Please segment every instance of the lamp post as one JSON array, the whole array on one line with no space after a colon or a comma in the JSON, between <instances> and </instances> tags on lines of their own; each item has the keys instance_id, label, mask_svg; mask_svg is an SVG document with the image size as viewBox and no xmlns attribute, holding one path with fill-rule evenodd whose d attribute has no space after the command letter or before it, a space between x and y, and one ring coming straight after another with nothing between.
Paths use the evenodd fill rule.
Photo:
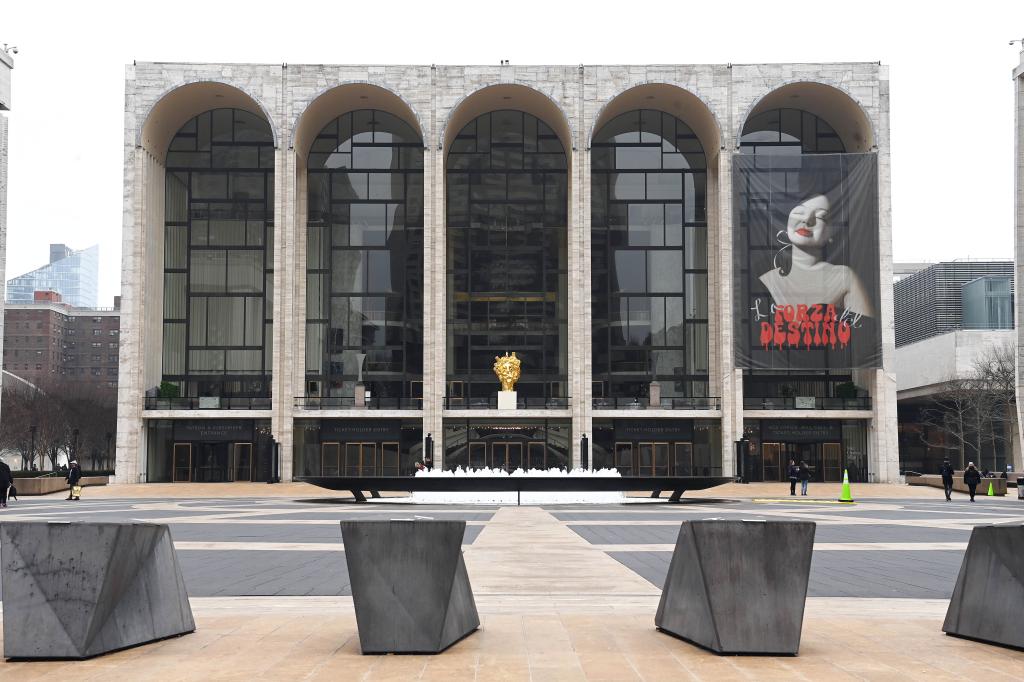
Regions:
<instances>
[{"instance_id":1,"label":"lamp post","mask_svg":"<svg viewBox=\"0 0 1024 682\"><path fill-rule=\"evenodd\" d=\"M112 433L108 431L106 434L106 446L105 453L104 468L110 469L110 445L112 437Z\"/></svg>"},{"instance_id":2,"label":"lamp post","mask_svg":"<svg viewBox=\"0 0 1024 682\"><path fill-rule=\"evenodd\" d=\"M432 434L428 433L425 440L424 451L424 464L429 468L433 468L433 441Z\"/></svg>"},{"instance_id":3,"label":"lamp post","mask_svg":"<svg viewBox=\"0 0 1024 682\"><path fill-rule=\"evenodd\" d=\"M581 438L580 443L580 456L581 468L589 470L590 469L589 460L589 441L586 434L584 433Z\"/></svg>"},{"instance_id":4,"label":"lamp post","mask_svg":"<svg viewBox=\"0 0 1024 682\"><path fill-rule=\"evenodd\" d=\"M35 441L37 430L37 425L33 423L30 427L30 442L28 469L30 469L34 466L35 454Z\"/></svg>"},{"instance_id":5,"label":"lamp post","mask_svg":"<svg viewBox=\"0 0 1024 682\"><path fill-rule=\"evenodd\" d=\"M73 430L73 434L72 455L71 459L77 462L77 458L79 446L79 440L80 430L76 428Z\"/></svg>"}]
</instances>

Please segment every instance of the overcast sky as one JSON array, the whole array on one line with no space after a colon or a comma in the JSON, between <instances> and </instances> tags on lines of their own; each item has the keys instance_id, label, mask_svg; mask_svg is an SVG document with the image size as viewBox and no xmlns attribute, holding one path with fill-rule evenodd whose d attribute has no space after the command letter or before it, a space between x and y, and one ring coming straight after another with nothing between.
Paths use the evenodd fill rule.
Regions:
<instances>
[{"instance_id":1,"label":"overcast sky","mask_svg":"<svg viewBox=\"0 0 1024 682\"><path fill-rule=\"evenodd\" d=\"M881 61L891 67L894 257L896 261L1013 256L1013 85L1010 72L1020 60L1019 47L1007 43L1024 36L1024 2L917 3L879 2L641 2L414 2L240 2L70 3L6 0L0 10L0 41L16 45L10 136L7 278L46 263L49 242L64 242L75 248L100 244L100 305L108 305L120 288L124 65L133 61L496 64L503 58L519 64L679 63Z\"/></svg>"}]
</instances>

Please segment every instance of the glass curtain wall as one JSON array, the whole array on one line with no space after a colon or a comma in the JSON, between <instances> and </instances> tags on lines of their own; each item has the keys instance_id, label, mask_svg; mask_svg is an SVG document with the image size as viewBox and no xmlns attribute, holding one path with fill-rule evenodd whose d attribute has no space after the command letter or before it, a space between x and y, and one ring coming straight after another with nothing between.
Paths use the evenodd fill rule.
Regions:
<instances>
[{"instance_id":1,"label":"glass curtain wall","mask_svg":"<svg viewBox=\"0 0 1024 682\"><path fill-rule=\"evenodd\" d=\"M615 117L598 132L591 149L592 189L592 269L593 373L595 406L613 407L622 402L646 400L651 382L659 382L663 400L708 395L708 280L706 199L707 167L704 151L694 132L675 116L655 110L636 110Z\"/></svg>"},{"instance_id":2,"label":"glass curtain wall","mask_svg":"<svg viewBox=\"0 0 1024 682\"><path fill-rule=\"evenodd\" d=\"M522 111L504 110L483 114L463 128L453 142L447 156L447 241L448 405L454 407L490 401L500 388L492 369L495 357L515 350L522 363L522 376L517 388L520 399L536 400L542 405L565 404L567 377L567 156L559 139L543 121Z\"/></svg>"},{"instance_id":3,"label":"glass curtain wall","mask_svg":"<svg viewBox=\"0 0 1024 682\"><path fill-rule=\"evenodd\" d=\"M188 121L171 141L166 162L163 331L163 380L176 384L182 396L226 398L269 398L271 390L271 328L272 320L274 145L269 123L248 111L224 108L205 112Z\"/></svg>"},{"instance_id":4,"label":"glass curtain wall","mask_svg":"<svg viewBox=\"0 0 1024 682\"><path fill-rule=\"evenodd\" d=\"M845 153L845 148L837 133L824 119L800 109L785 108L766 111L751 118L744 127L740 142L740 154L787 155ZM760 400L767 398L779 398L790 400L798 395L818 398L855 397L856 389L852 384L849 370L830 371L786 370L745 370L744 394L750 407L757 408ZM770 234L761 249L771 250L778 248Z\"/></svg>"},{"instance_id":5,"label":"glass curtain wall","mask_svg":"<svg viewBox=\"0 0 1024 682\"><path fill-rule=\"evenodd\" d=\"M422 396L423 337L423 142L413 128L397 117L379 110L356 110L336 118L323 129L313 143L308 162L306 397L319 397L336 406L350 405L359 379L370 393L370 404L385 407L418 407Z\"/></svg>"}]
</instances>

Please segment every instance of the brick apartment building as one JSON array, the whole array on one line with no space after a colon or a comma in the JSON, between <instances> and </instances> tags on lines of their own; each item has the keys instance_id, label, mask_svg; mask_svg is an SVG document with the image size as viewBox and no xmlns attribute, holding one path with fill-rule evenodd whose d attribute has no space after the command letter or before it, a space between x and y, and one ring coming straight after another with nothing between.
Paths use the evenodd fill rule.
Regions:
<instances>
[{"instance_id":1,"label":"brick apartment building","mask_svg":"<svg viewBox=\"0 0 1024 682\"><path fill-rule=\"evenodd\" d=\"M65 386L95 387L104 398L114 401L116 397L118 374L118 353L120 326L119 298L115 298L115 308L75 308L61 301L60 294L50 291L37 291L31 304L7 304L5 310L3 370L35 385L44 386L55 383Z\"/></svg>"}]
</instances>

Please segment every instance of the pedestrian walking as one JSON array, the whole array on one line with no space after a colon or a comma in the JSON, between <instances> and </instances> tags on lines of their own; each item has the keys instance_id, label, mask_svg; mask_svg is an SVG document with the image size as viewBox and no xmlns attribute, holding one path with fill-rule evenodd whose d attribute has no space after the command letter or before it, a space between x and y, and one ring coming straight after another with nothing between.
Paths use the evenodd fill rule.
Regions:
<instances>
[{"instance_id":1,"label":"pedestrian walking","mask_svg":"<svg viewBox=\"0 0 1024 682\"><path fill-rule=\"evenodd\" d=\"M790 496L796 496L796 485L799 479L800 471L794 460L790 459L787 470L787 474L790 484Z\"/></svg>"},{"instance_id":2,"label":"pedestrian walking","mask_svg":"<svg viewBox=\"0 0 1024 682\"><path fill-rule=\"evenodd\" d=\"M81 488L79 484L82 477L81 470L77 461L73 460L69 463L68 473L66 479L69 485L69 496L66 500L80 500Z\"/></svg>"},{"instance_id":3,"label":"pedestrian walking","mask_svg":"<svg viewBox=\"0 0 1024 682\"><path fill-rule=\"evenodd\" d=\"M940 468L940 473L942 480L946 500L951 502L951 494L953 487L954 470L948 460L945 460Z\"/></svg>"},{"instance_id":4,"label":"pedestrian walking","mask_svg":"<svg viewBox=\"0 0 1024 682\"><path fill-rule=\"evenodd\" d=\"M0 508L7 508L8 494L10 488L13 484L13 476L10 467L0 459Z\"/></svg>"},{"instance_id":5,"label":"pedestrian walking","mask_svg":"<svg viewBox=\"0 0 1024 682\"><path fill-rule=\"evenodd\" d=\"M807 496L808 485L811 473L805 461L800 461L799 470L798 474L801 486L801 496Z\"/></svg>"},{"instance_id":6,"label":"pedestrian walking","mask_svg":"<svg viewBox=\"0 0 1024 682\"><path fill-rule=\"evenodd\" d=\"M980 472L976 469L973 462L969 462L967 469L965 470L963 479L965 484L968 488L971 503L975 501L976 490L982 479Z\"/></svg>"}]
</instances>

